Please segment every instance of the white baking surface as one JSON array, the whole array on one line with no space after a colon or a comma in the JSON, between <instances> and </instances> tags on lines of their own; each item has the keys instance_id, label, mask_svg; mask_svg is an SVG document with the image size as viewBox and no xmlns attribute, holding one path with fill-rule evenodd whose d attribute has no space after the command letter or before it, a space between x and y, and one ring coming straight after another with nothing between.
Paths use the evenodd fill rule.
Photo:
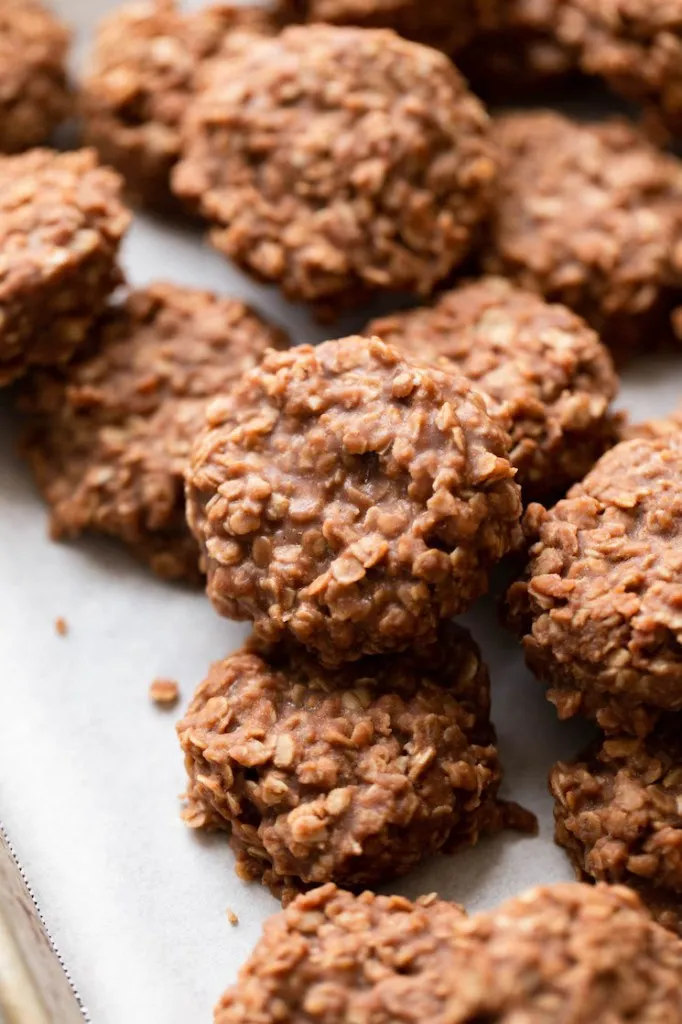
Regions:
<instances>
[{"instance_id":1,"label":"white baking surface","mask_svg":"<svg viewBox=\"0 0 682 1024\"><path fill-rule=\"evenodd\" d=\"M179 680L184 704L212 660L230 653L247 630L218 619L202 595L158 582L114 544L91 542L57 546L46 538L46 515L26 469L15 454L15 430L6 395L0 398L0 820L7 830L53 938L92 1021L101 1024L210 1024L212 1007L256 942L263 920L279 906L261 886L241 884L232 871L233 859L224 837L206 839L189 831L180 821L178 797L184 786L182 761L174 731L176 712L159 710L148 700L148 686L157 675ZM528 886L572 877L565 857L552 843L551 802L544 782L552 761L579 750L585 727L559 724L540 687L525 671L515 641L499 628L493 600L482 603L468 619L492 668L495 716L507 777L505 792L537 812L542 827L538 838L498 836L461 855L429 861L406 879L386 887L412 896L434 890L473 909L488 906ZM201 243L199 235L138 217L125 247L124 260L130 280L138 286L159 277L246 298L289 328L297 341L322 339L325 332L271 291L252 284ZM682 357L641 362L628 373L621 404L640 416L661 414L675 406L682 387ZM113 2L57 0L55 7L81 31L80 51L86 31ZM71 629L66 639L55 635L54 620L65 616ZM227 907L239 914L239 927L228 925ZM363 316L343 328L361 327Z\"/></svg>"}]
</instances>

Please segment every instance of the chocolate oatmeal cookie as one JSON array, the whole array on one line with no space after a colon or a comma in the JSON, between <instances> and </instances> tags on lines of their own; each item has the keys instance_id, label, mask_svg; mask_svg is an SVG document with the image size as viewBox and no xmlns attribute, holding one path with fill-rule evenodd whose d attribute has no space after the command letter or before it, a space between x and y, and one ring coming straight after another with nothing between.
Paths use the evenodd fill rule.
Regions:
<instances>
[{"instance_id":1,"label":"chocolate oatmeal cookie","mask_svg":"<svg viewBox=\"0 0 682 1024\"><path fill-rule=\"evenodd\" d=\"M682 933L682 715L672 715L663 720L654 733L644 739L622 735L611 737L596 745L581 759L573 763L557 762L550 774L550 788L555 800L556 842L567 850L580 878L626 884L634 887L662 924Z\"/></svg>"},{"instance_id":2,"label":"chocolate oatmeal cookie","mask_svg":"<svg viewBox=\"0 0 682 1024\"><path fill-rule=\"evenodd\" d=\"M412 1020L410 1007L431 1009L429 998L441 988L450 960L449 950L453 925L465 915L458 906L429 896L412 903L401 896L381 896L366 891L357 897L330 884L298 897L286 910L268 919L263 934L247 964L242 969L236 986L224 994L215 1012L215 1024L275 1024L347 1023L352 1020L372 1020L373 1024ZM420 1021L436 1021L437 1016L423 1012ZM397 1002L403 1001L402 1011L397 1017Z\"/></svg>"},{"instance_id":3,"label":"chocolate oatmeal cookie","mask_svg":"<svg viewBox=\"0 0 682 1024\"><path fill-rule=\"evenodd\" d=\"M285 342L282 333L266 324L242 303L169 284L155 284L111 306L91 333L86 347L76 360L64 369L33 374L24 391L21 402L28 418L25 450L40 488L52 510L52 532L55 537L74 536L86 531L102 532L120 538L164 578L199 579L199 551L187 527L184 512L183 474L190 446L203 425L206 402L250 369L267 347Z\"/></svg>"},{"instance_id":4,"label":"chocolate oatmeal cookie","mask_svg":"<svg viewBox=\"0 0 682 1024\"><path fill-rule=\"evenodd\" d=\"M435 901L414 905L396 897L350 896L328 885L298 898L289 908L266 923L262 937L236 982L223 996L215 1011L215 1024L345 1024L349 1021L370 1021L374 1024L441 1024L633 1024L671 1024L682 1019L682 942L651 920L633 893L624 887L588 886L572 883L541 887L467 920L454 906Z\"/></svg>"},{"instance_id":5,"label":"chocolate oatmeal cookie","mask_svg":"<svg viewBox=\"0 0 682 1024\"><path fill-rule=\"evenodd\" d=\"M474 844L481 833L504 826L508 812L496 800L501 774L490 715L489 676L470 634L453 624L441 628L437 644L420 653L365 658L338 669L324 669L316 657L291 640L267 647L254 642L212 667L178 728L189 779L185 818L191 826L230 829L241 876L261 879L285 898L301 886L332 881L349 886L372 885L410 870L423 858L442 849ZM511 821L523 828L534 822L532 817L512 806Z\"/></svg>"},{"instance_id":6,"label":"chocolate oatmeal cookie","mask_svg":"<svg viewBox=\"0 0 682 1024\"><path fill-rule=\"evenodd\" d=\"M645 0L565 0L558 6L557 37L577 52L584 71L603 77L614 90L631 99L644 103L655 117L674 134L682 133L682 0L667 0L660 2Z\"/></svg>"},{"instance_id":7,"label":"chocolate oatmeal cookie","mask_svg":"<svg viewBox=\"0 0 682 1024\"><path fill-rule=\"evenodd\" d=\"M488 277L444 294L432 308L423 308L373 321L366 329L418 360L452 367L488 395L509 416L512 448L509 456L526 499L558 494L586 474L600 455L617 440L619 420L609 411L609 402L617 394L618 382L610 357L598 337L581 319L561 305L549 305L536 295L517 288L501 278Z\"/></svg>"},{"instance_id":8,"label":"chocolate oatmeal cookie","mask_svg":"<svg viewBox=\"0 0 682 1024\"><path fill-rule=\"evenodd\" d=\"M91 149L61 154L41 149L15 156L0 157L0 386L11 382L32 366L65 363L83 342L93 322L106 305L110 293L123 279L117 263L119 245L131 219L120 201L120 179L113 171L99 167Z\"/></svg>"},{"instance_id":9,"label":"chocolate oatmeal cookie","mask_svg":"<svg viewBox=\"0 0 682 1024\"><path fill-rule=\"evenodd\" d=\"M184 154L173 175L174 189L215 225L210 237L218 248L259 279L278 283L288 297L331 306L356 301L369 290L428 292L468 255L475 230L489 210L495 186L496 165L485 111L445 55L408 42L387 31L318 25L287 28L279 37L256 40L232 61L214 61L186 121Z\"/></svg>"},{"instance_id":10,"label":"chocolate oatmeal cookie","mask_svg":"<svg viewBox=\"0 0 682 1024\"><path fill-rule=\"evenodd\" d=\"M682 438L669 437L623 441L604 455L591 472L548 512L539 505L529 507L525 522L532 544L526 578L512 586L509 595L511 619L521 633L529 666L549 688L548 695L564 719L581 713L595 718L606 732L628 731L641 736L649 732L662 712L682 709L682 584L679 579L682 562Z\"/></svg>"},{"instance_id":11,"label":"chocolate oatmeal cookie","mask_svg":"<svg viewBox=\"0 0 682 1024\"><path fill-rule=\"evenodd\" d=\"M676 291L682 284L682 162L653 148L634 127L621 122L581 125L551 111L512 114L496 120L495 136L500 149L500 191L483 260L486 270L512 278L520 285L573 308L603 334L601 338L620 354L639 343L651 346L652 337L670 332L669 316Z\"/></svg>"},{"instance_id":12,"label":"chocolate oatmeal cookie","mask_svg":"<svg viewBox=\"0 0 682 1024\"><path fill-rule=\"evenodd\" d=\"M71 33L39 0L0 0L0 152L17 153L46 141L52 132L71 112L72 103L67 80L66 63Z\"/></svg>"},{"instance_id":13,"label":"chocolate oatmeal cookie","mask_svg":"<svg viewBox=\"0 0 682 1024\"><path fill-rule=\"evenodd\" d=\"M138 200L162 209L174 203L169 190L169 175L180 153L180 125L192 98L198 73L206 60L220 53L225 61L258 34L271 30L265 10L259 8L216 5L182 14L174 0L148 0L119 7L103 21L96 37L88 74L81 89L86 141L98 149L103 159L122 172L131 191Z\"/></svg>"},{"instance_id":14,"label":"chocolate oatmeal cookie","mask_svg":"<svg viewBox=\"0 0 682 1024\"><path fill-rule=\"evenodd\" d=\"M520 494L508 457L509 435L486 411L485 402L465 381L443 370L415 365L378 339L351 337L316 347L301 346L286 353L271 353L228 394L209 407L209 427L195 446L187 479L188 519L205 555L208 572L208 592L217 610L229 618L253 620L256 634L273 641L288 632L331 664L373 653L383 653L432 642L439 620L465 611L486 588L488 571L518 540Z\"/></svg>"}]
</instances>

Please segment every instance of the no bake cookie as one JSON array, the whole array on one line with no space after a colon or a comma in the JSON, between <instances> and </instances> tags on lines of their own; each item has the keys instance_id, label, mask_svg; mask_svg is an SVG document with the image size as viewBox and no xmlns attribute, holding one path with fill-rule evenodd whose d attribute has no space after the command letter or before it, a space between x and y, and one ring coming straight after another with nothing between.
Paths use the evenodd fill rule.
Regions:
<instances>
[{"instance_id":1,"label":"no bake cookie","mask_svg":"<svg viewBox=\"0 0 682 1024\"><path fill-rule=\"evenodd\" d=\"M169 284L155 284L111 305L91 333L83 353L64 369L36 373L24 389L21 403L28 419L24 449L50 508L53 536L71 537L90 530L119 537L159 574L165 578L199 580L199 551L185 521L183 477L191 445L203 426L206 402L242 376L256 362L268 346L285 344L282 332L270 326L240 301L218 298L210 294Z\"/></svg>"},{"instance_id":2,"label":"no bake cookie","mask_svg":"<svg viewBox=\"0 0 682 1024\"><path fill-rule=\"evenodd\" d=\"M0 157L0 385L7 384L34 366L65 363L83 343L96 317L103 311L110 294L122 280L117 251L131 219L120 198L121 180L115 172L98 166L94 150L83 150L62 154L39 148L20 155Z\"/></svg>"},{"instance_id":3,"label":"no bake cookie","mask_svg":"<svg viewBox=\"0 0 682 1024\"><path fill-rule=\"evenodd\" d=\"M511 439L467 381L443 370L414 364L379 339L352 337L314 347L300 346L286 353L269 353L230 393L209 406L209 427L195 445L187 478L188 519L207 561L209 595L218 611L229 618L252 620L257 635L273 641L288 633L333 663L432 641L439 621L466 610L486 588L488 571L517 541L521 498L507 454Z\"/></svg>"},{"instance_id":4,"label":"no bake cookie","mask_svg":"<svg viewBox=\"0 0 682 1024\"><path fill-rule=\"evenodd\" d=\"M261 280L278 283L289 298L335 307L358 301L369 291L412 291L425 295L469 254L476 230L492 203L496 168L487 115L446 56L403 39L388 31L315 25L287 28L279 37L255 40L235 59L213 62L185 123L183 156L173 175L174 190L214 225L210 236L218 249Z\"/></svg>"},{"instance_id":5,"label":"no bake cookie","mask_svg":"<svg viewBox=\"0 0 682 1024\"><path fill-rule=\"evenodd\" d=\"M501 773L490 716L489 675L468 632L450 624L441 629L437 643L420 654L368 657L338 669L325 669L314 656L290 640L271 647L252 643L211 668L178 728L189 779L185 819L191 826L227 829L239 858L238 869L244 877L259 878L286 899L301 886L333 881L349 886L372 885L408 871L429 854L475 843L481 834L510 824L533 830L533 815L497 802Z\"/></svg>"}]
</instances>

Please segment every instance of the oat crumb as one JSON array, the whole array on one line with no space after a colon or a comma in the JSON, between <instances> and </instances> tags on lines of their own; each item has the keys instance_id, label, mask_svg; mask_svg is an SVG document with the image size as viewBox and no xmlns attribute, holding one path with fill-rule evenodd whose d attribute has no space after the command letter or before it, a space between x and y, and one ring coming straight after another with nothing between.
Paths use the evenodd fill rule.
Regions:
<instances>
[{"instance_id":1,"label":"oat crumb","mask_svg":"<svg viewBox=\"0 0 682 1024\"><path fill-rule=\"evenodd\" d=\"M58 636L62 637L66 637L69 632L69 625L66 619L60 616L55 621L55 630Z\"/></svg>"},{"instance_id":2,"label":"oat crumb","mask_svg":"<svg viewBox=\"0 0 682 1024\"><path fill-rule=\"evenodd\" d=\"M157 704L167 706L171 706L175 704L179 698L180 694L178 683L172 680L159 678L153 681L150 687L149 694L151 699Z\"/></svg>"},{"instance_id":3,"label":"oat crumb","mask_svg":"<svg viewBox=\"0 0 682 1024\"><path fill-rule=\"evenodd\" d=\"M239 923L239 917L231 908L227 908L226 914L229 922L232 927L237 927Z\"/></svg>"}]
</instances>

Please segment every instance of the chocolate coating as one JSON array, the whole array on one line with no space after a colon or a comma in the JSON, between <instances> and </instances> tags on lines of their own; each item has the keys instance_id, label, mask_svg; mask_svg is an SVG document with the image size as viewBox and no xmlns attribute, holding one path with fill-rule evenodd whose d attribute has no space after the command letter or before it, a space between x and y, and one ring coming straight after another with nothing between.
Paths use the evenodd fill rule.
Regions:
<instances>
[{"instance_id":1,"label":"chocolate coating","mask_svg":"<svg viewBox=\"0 0 682 1024\"><path fill-rule=\"evenodd\" d=\"M175 204L169 186L170 173L179 156L181 143L180 126L195 93L196 81L205 62L220 53L225 61L258 34L271 30L266 13L262 9L218 4L183 14L174 0L150 0L122 5L103 20L97 32L81 96L85 141L98 149L103 160L119 170L136 200L163 210Z\"/></svg>"},{"instance_id":2,"label":"chocolate coating","mask_svg":"<svg viewBox=\"0 0 682 1024\"><path fill-rule=\"evenodd\" d=\"M234 986L225 993L215 1011L215 1024L346 1024L349 1020L386 1024L480 1024L558 1024L559 1020L577 1024L668 1024L682 1017L682 943L650 919L633 893L623 887L587 886L574 883L537 888L468 920L452 905L435 902L414 906L397 897L351 896L328 885L298 898L289 908L266 923L264 933Z\"/></svg>"},{"instance_id":3,"label":"chocolate coating","mask_svg":"<svg viewBox=\"0 0 682 1024\"><path fill-rule=\"evenodd\" d=\"M663 3L653 3L648 0L564 0L557 8L557 37L577 53L582 67L587 73L602 76L614 90L628 98L644 103L655 119L675 135L682 130L682 0L667 0Z\"/></svg>"},{"instance_id":4,"label":"chocolate coating","mask_svg":"<svg viewBox=\"0 0 682 1024\"><path fill-rule=\"evenodd\" d=\"M300 22L325 22L330 24L392 29L405 38L442 50L454 59L476 91L487 97L517 95L562 79L575 66L573 51L561 44L556 34L557 0L432 0L426 5L418 0L280 0L275 6L275 19L281 23Z\"/></svg>"}]
</instances>

